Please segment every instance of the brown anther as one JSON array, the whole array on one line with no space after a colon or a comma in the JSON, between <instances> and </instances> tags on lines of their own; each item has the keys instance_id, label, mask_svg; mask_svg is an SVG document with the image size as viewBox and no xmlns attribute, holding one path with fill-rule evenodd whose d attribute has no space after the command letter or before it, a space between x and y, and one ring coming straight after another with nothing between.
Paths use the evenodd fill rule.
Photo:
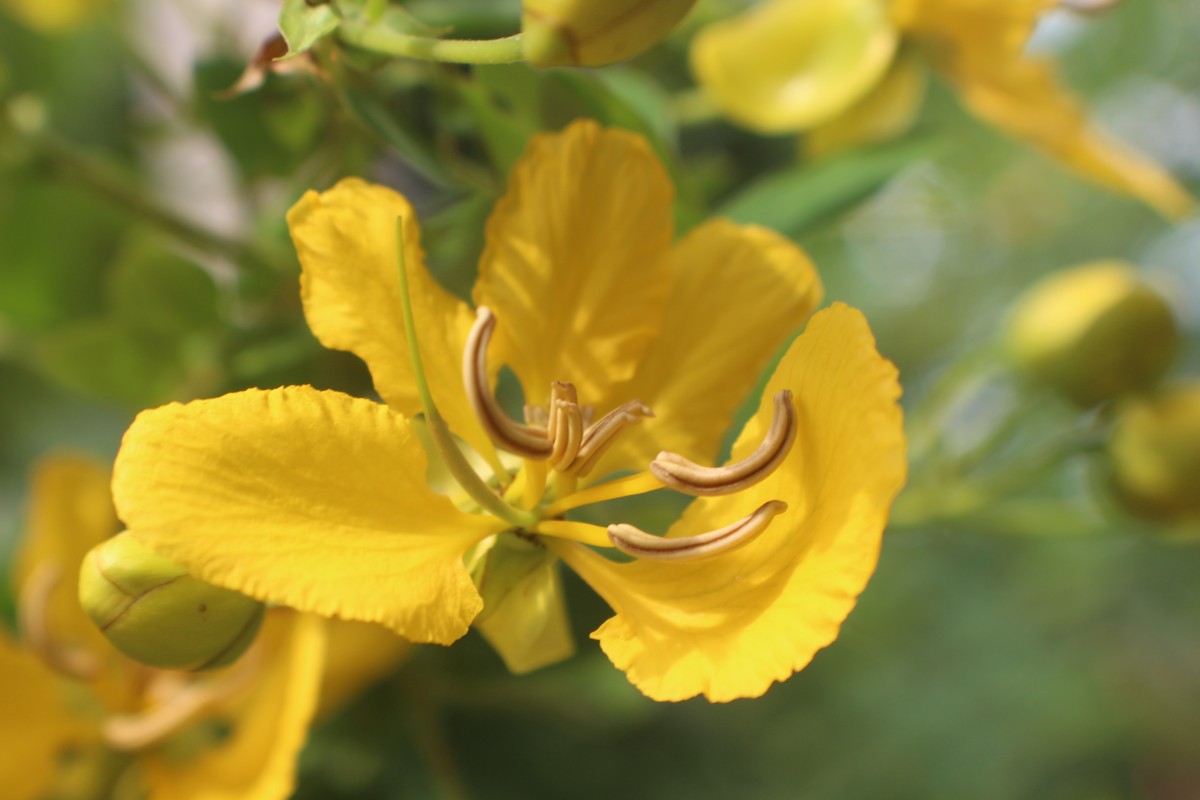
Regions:
<instances>
[{"instance_id":1,"label":"brown anther","mask_svg":"<svg viewBox=\"0 0 1200 800\"><path fill-rule=\"evenodd\" d=\"M78 679L87 680L98 675L100 665L93 654L58 640L51 629L50 610L51 598L62 577L62 571L58 564L44 562L34 569L20 591L18 616L21 630L26 643L48 666L60 673Z\"/></svg>"},{"instance_id":2,"label":"brown anther","mask_svg":"<svg viewBox=\"0 0 1200 800\"><path fill-rule=\"evenodd\" d=\"M552 443L546 429L518 422L510 418L498 404L490 389L487 376L487 348L496 323L496 316L486 306L477 309L477 317L468 337L463 360L463 381L472 407L488 435L502 449L528 458L543 459L550 455Z\"/></svg>"},{"instance_id":3,"label":"brown anther","mask_svg":"<svg viewBox=\"0 0 1200 800\"><path fill-rule=\"evenodd\" d=\"M766 478L780 465L790 450L796 436L797 424L795 408L790 390L783 390L775 395L772 423L765 437L756 450L745 459L720 467L703 467L677 454L665 451L659 453L649 467L650 472L665 485L678 491L695 496L713 496L738 492Z\"/></svg>"},{"instance_id":4,"label":"brown anther","mask_svg":"<svg viewBox=\"0 0 1200 800\"><path fill-rule=\"evenodd\" d=\"M646 418L651 418L655 415L648 407L637 401L629 401L611 411L587 429L577 455L574 460L562 470L576 476L585 477L594 468L600 459L616 440L619 433L625 428Z\"/></svg>"},{"instance_id":5,"label":"brown anther","mask_svg":"<svg viewBox=\"0 0 1200 800\"><path fill-rule=\"evenodd\" d=\"M634 526L626 524L617 524L608 526L608 536L616 548L630 555L644 559L679 561L696 560L731 551L751 541L766 529L774 517L787 509L786 503L773 499L762 505L750 515L732 524L719 529L687 537L662 537L649 534Z\"/></svg>"}]
</instances>

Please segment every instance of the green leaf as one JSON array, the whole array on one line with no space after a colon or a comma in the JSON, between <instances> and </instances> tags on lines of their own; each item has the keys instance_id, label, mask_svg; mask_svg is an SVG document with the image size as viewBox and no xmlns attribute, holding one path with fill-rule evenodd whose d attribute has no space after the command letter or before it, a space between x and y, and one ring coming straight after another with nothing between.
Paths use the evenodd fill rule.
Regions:
<instances>
[{"instance_id":1,"label":"green leaf","mask_svg":"<svg viewBox=\"0 0 1200 800\"><path fill-rule=\"evenodd\" d=\"M303 0L285 0L279 19L279 28L288 45L288 53L278 60L287 60L310 50L318 40L336 30L341 21L333 7L327 4L310 6Z\"/></svg>"},{"instance_id":2,"label":"green leaf","mask_svg":"<svg viewBox=\"0 0 1200 800\"><path fill-rule=\"evenodd\" d=\"M168 340L179 340L192 333L215 329L219 324L217 289L211 277L192 262L166 249L156 237L142 236L131 240L109 276L109 313L123 324L138 332Z\"/></svg>"},{"instance_id":3,"label":"green leaf","mask_svg":"<svg viewBox=\"0 0 1200 800\"><path fill-rule=\"evenodd\" d=\"M933 153L937 142L929 139L906 139L860 150L797 166L784 171L768 173L725 203L716 213L738 222L760 224L795 237L846 211L874 193L905 167Z\"/></svg>"}]
</instances>

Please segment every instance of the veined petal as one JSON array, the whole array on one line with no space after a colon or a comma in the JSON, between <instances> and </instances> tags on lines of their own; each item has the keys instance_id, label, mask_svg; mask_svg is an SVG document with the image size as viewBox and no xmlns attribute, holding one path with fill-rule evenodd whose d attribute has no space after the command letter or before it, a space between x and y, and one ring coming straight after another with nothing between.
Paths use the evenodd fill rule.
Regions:
<instances>
[{"instance_id":1,"label":"veined petal","mask_svg":"<svg viewBox=\"0 0 1200 800\"><path fill-rule=\"evenodd\" d=\"M560 133L535 136L511 174L508 191L495 208L487 225L487 243L474 293L475 304L490 307L499 318L492 363L508 363L522 381L527 403L546 404L554 379L574 383L581 402L603 413L618 403L612 388L632 376L640 356L656 332L669 279L664 259L673 234L673 189L669 177L644 139L624 131L602 128L592 121L578 121Z\"/></svg>"},{"instance_id":2,"label":"veined petal","mask_svg":"<svg viewBox=\"0 0 1200 800\"><path fill-rule=\"evenodd\" d=\"M30 494L26 536L17 555L14 585L19 594L37 569L51 568L58 579L48 598L45 623L57 644L70 648L81 648L94 657L109 653L112 648L79 607L77 586L79 569L87 552L102 541L118 532L119 526L111 495L109 468L86 457L66 454L45 457L35 466Z\"/></svg>"},{"instance_id":3,"label":"veined petal","mask_svg":"<svg viewBox=\"0 0 1200 800\"><path fill-rule=\"evenodd\" d=\"M415 648L412 644L381 625L344 620L326 620L328 642L321 688L320 703L317 714L318 718L333 713L371 685L396 670Z\"/></svg>"},{"instance_id":4,"label":"veined petal","mask_svg":"<svg viewBox=\"0 0 1200 800\"><path fill-rule=\"evenodd\" d=\"M695 38L690 56L697 79L721 109L737 122L766 134L799 131L832 119L858 101L883 77L897 47L898 34L889 19L885 3L875 0L770 0L732 19L707 26Z\"/></svg>"},{"instance_id":5,"label":"veined petal","mask_svg":"<svg viewBox=\"0 0 1200 800\"><path fill-rule=\"evenodd\" d=\"M772 356L804 323L820 299L823 287L808 255L791 241L768 229L716 219L691 231L670 251L671 291L660 333L643 358L626 394L651 406L656 418L626 429L594 474L599 479L616 468L644 469L660 450L669 450L691 459L712 464L734 411L745 400Z\"/></svg>"},{"instance_id":6,"label":"veined petal","mask_svg":"<svg viewBox=\"0 0 1200 800\"><path fill-rule=\"evenodd\" d=\"M475 316L466 304L441 287L425 267L416 213L406 199L390 189L355 179L345 179L324 193L307 192L288 213L289 228L302 266L301 289L306 318L315 335L326 347L354 352L368 364L378 393L398 412L415 417L421 407L414 381L404 326L397 261L396 219L404 216L405 255L410 278L411 299L424 366L434 401L454 431L486 457L494 458L494 451L469 405L461 376L461 358Z\"/></svg>"},{"instance_id":7,"label":"veined petal","mask_svg":"<svg viewBox=\"0 0 1200 800\"><path fill-rule=\"evenodd\" d=\"M593 633L610 659L647 695L657 700L681 700L700 694L715 702L755 696L807 665L817 650L831 643L874 569L889 507L905 480L904 440L895 367L876 353L873 338L861 314L840 304L817 314L784 357L765 390L760 408L739 437L731 458L744 458L761 440L772 416L772 397L785 388L794 393L799 429L796 440L785 462L764 481L741 493L697 500L667 536L685 536L720 527L745 516L769 500L783 500L789 506L751 543L709 559L689 562L645 561L617 564L582 546L546 540L615 609L616 615Z\"/></svg>"},{"instance_id":8,"label":"veined petal","mask_svg":"<svg viewBox=\"0 0 1200 800\"><path fill-rule=\"evenodd\" d=\"M325 620L288 609L270 609L253 649L242 659L262 658L262 665L244 689L218 705L195 725L207 722L227 725L230 735L200 752L173 753L170 740L158 749L147 751L141 760L152 796L180 800L283 800L291 795L295 782L296 764L317 704L325 651Z\"/></svg>"},{"instance_id":9,"label":"veined petal","mask_svg":"<svg viewBox=\"0 0 1200 800\"><path fill-rule=\"evenodd\" d=\"M323 615L383 623L413 641L449 643L463 635L482 603L463 566L461 555L478 541L507 526L501 520L459 512L447 498L433 493L425 483L426 458L408 420L385 406L333 392L320 392L306 386L266 391L253 390L183 405L174 404L140 414L125 436L113 474L118 513L137 537L205 580L260 599Z\"/></svg>"},{"instance_id":10,"label":"veined petal","mask_svg":"<svg viewBox=\"0 0 1200 800\"><path fill-rule=\"evenodd\" d=\"M72 712L67 693L67 683L52 672L30 653L17 647L4 632L0 632L0 716L0 775L4 775L3 796L21 799L51 796L60 761L93 746L99 741L97 724L81 714Z\"/></svg>"},{"instance_id":11,"label":"veined petal","mask_svg":"<svg viewBox=\"0 0 1200 800\"><path fill-rule=\"evenodd\" d=\"M973 113L990 123L1037 146L1074 171L1100 184L1142 200L1168 218L1179 219L1195 211L1195 199L1164 170L1148 158L1113 139L1090 124L1082 105L1059 82L1049 64L1038 60L1002 61L971 56L958 58L945 64L943 69L957 87L964 103Z\"/></svg>"}]
</instances>

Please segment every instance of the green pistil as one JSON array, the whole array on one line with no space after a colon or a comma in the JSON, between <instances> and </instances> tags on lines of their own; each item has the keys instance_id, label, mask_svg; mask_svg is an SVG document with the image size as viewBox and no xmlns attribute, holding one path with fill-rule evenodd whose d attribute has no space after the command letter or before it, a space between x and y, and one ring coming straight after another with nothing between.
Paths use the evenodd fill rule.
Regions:
<instances>
[{"instance_id":1,"label":"green pistil","mask_svg":"<svg viewBox=\"0 0 1200 800\"><path fill-rule=\"evenodd\" d=\"M412 306L404 247L403 217L398 217L396 226L398 259L402 304L407 344L414 374L414 378L432 441L437 452L453 477L467 494L485 511L517 527L531 528L539 519L537 515L511 505L503 500L475 473L458 447L449 428L435 405L426 380L418 342Z\"/></svg>"}]
</instances>

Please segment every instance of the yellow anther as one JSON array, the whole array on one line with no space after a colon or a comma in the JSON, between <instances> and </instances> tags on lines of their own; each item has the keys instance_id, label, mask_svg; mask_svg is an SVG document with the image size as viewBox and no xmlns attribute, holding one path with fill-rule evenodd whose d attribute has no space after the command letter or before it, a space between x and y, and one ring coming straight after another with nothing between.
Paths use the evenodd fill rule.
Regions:
<instances>
[{"instance_id":1,"label":"yellow anther","mask_svg":"<svg viewBox=\"0 0 1200 800\"><path fill-rule=\"evenodd\" d=\"M639 558L679 561L696 560L731 551L751 541L766 529L774 517L787 509L786 503L775 499L762 505L750 515L732 524L719 529L691 536L669 538L652 535L634 526L626 524L617 524L608 526L608 535L613 545L623 552Z\"/></svg>"},{"instance_id":2,"label":"yellow anther","mask_svg":"<svg viewBox=\"0 0 1200 800\"><path fill-rule=\"evenodd\" d=\"M746 458L722 467L703 467L677 454L665 451L659 453L649 467L652 474L667 486L681 492L696 496L709 496L735 493L763 480L780 465L790 450L796 436L797 424L795 408L790 390L783 390L775 395L773 420L765 438L756 450Z\"/></svg>"}]
</instances>

